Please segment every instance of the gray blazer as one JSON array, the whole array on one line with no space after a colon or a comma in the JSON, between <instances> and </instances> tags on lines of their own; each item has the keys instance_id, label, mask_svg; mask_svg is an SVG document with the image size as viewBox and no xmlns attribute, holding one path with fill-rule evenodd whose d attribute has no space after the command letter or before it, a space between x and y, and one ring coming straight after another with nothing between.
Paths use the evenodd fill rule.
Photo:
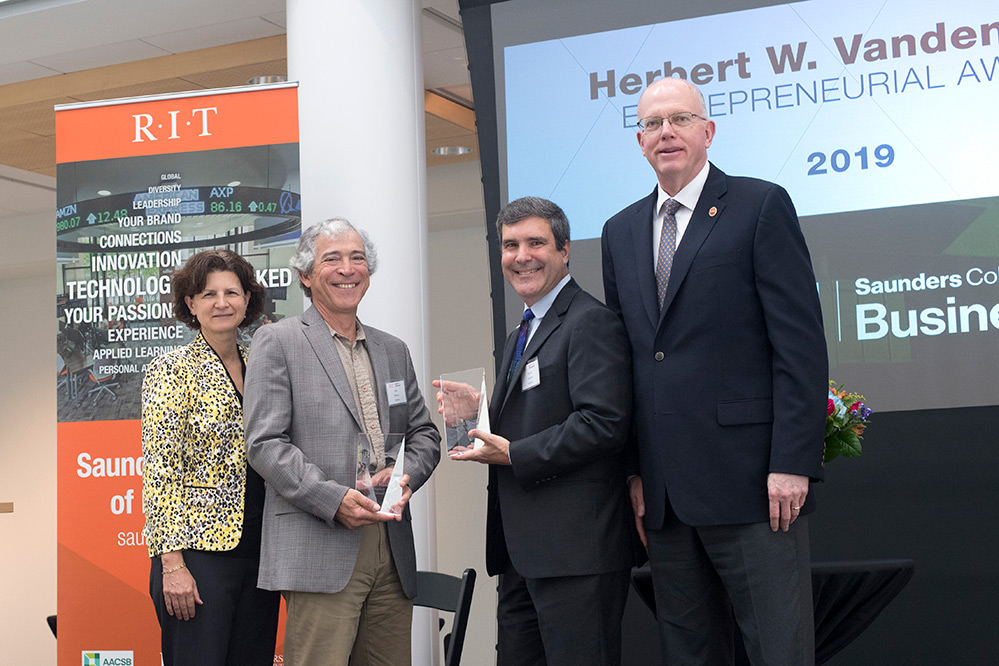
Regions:
<instances>
[{"instance_id":1,"label":"gray blazer","mask_svg":"<svg viewBox=\"0 0 999 666\"><path fill-rule=\"evenodd\" d=\"M361 530L349 530L333 518L343 497L355 485L357 437L363 430L345 371L326 323L313 306L302 315L261 327L254 336L245 380L244 421L248 461L267 482L258 586L271 590L335 593L345 588L353 570L361 541ZM406 434L405 469L414 492L425 483L440 459L440 437L420 392L408 348L400 339L366 325L365 334L375 376L382 432ZM405 593L412 598L416 591L416 563L409 505L400 521L386 524L392 555ZM407 401L390 407L385 384L404 380Z\"/></svg>"}]
</instances>

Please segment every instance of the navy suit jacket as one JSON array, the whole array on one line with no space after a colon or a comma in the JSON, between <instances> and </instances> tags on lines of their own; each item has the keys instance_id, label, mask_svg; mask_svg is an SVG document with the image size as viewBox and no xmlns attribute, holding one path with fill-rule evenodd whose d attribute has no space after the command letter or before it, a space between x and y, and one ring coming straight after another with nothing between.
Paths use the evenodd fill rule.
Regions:
<instances>
[{"instance_id":1,"label":"navy suit jacket","mask_svg":"<svg viewBox=\"0 0 999 666\"><path fill-rule=\"evenodd\" d=\"M761 180L727 176L711 164L707 181L674 257L664 305L660 313L654 273L651 224L657 191L621 211L605 223L602 242L606 304L623 319L633 352L635 390L634 437L645 496L647 528L662 528L668 499L679 520L690 525L743 524L770 520L766 481L769 472L791 473L821 479L828 369L826 348L816 284L809 256L791 200L781 187ZM801 513L814 509L812 492Z\"/></svg>"},{"instance_id":2,"label":"navy suit jacket","mask_svg":"<svg viewBox=\"0 0 999 666\"><path fill-rule=\"evenodd\" d=\"M630 568L633 560L624 468L632 399L631 363L626 336L619 318L571 280L561 290L526 347L513 379L508 384L506 376L516 343L517 331L508 338L490 407L491 431L509 440L512 466L490 465L487 524L487 569L490 575L501 574L510 561L521 576L532 578L598 574ZM539 362L540 384L525 391L522 382L525 367L535 359Z\"/></svg>"}]
</instances>

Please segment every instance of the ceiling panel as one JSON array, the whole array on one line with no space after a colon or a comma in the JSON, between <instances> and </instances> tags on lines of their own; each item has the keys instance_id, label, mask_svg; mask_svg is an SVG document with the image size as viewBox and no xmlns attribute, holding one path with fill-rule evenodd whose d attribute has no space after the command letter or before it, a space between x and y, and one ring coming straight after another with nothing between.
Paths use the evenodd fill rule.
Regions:
<instances>
[{"instance_id":1,"label":"ceiling panel","mask_svg":"<svg viewBox=\"0 0 999 666\"><path fill-rule=\"evenodd\" d=\"M464 49L463 34L450 24L445 24L435 17L424 14L422 24L423 52L427 53L449 49L459 48Z\"/></svg>"},{"instance_id":2,"label":"ceiling panel","mask_svg":"<svg viewBox=\"0 0 999 666\"><path fill-rule=\"evenodd\" d=\"M263 13L262 18L286 30L287 26L287 13L284 11L264 14Z\"/></svg>"},{"instance_id":3,"label":"ceiling panel","mask_svg":"<svg viewBox=\"0 0 999 666\"><path fill-rule=\"evenodd\" d=\"M285 30L280 26L259 17L248 17L242 19L175 32L147 37L142 40L171 53L177 53L284 34Z\"/></svg>"},{"instance_id":4,"label":"ceiling panel","mask_svg":"<svg viewBox=\"0 0 999 666\"><path fill-rule=\"evenodd\" d=\"M287 0L171 0L167 2L155 2L148 0L90 0L60 4L60 0L36 0L22 4L38 6L39 11L1 18L3 38L0 42L0 63L39 59L45 56L77 51L101 44L111 44L128 39L141 40L149 37L199 28L244 18L279 13L285 10ZM205 48L206 43L193 48Z\"/></svg>"},{"instance_id":5,"label":"ceiling panel","mask_svg":"<svg viewBox=\"0 0 999 666\"><path fill-rule=\"evenodd\" d=\"M448 86L435 89L445 96L456 101L463 103L467 106L472 107L474 99L470 83L463 83L463 84Z\"/></svg>"},{"instance_id":6,"label":"ceiling panel","mask_svg":"<svg viewBox=\"0 0 999 666\"><path fill-rule=\"evenodd\" d=\"M35 58L30 61L62 73L74 72L151 58L171 53L140 40L129 40L115 43L107 44Z\"/></svg>"},{"instance_id":7,"label":"ceiling panel","mask_svg":"<svg viewBox=\"0 0 999 666\"><path fill-rule=\"evenodd\" d=\"M469 129L427 113L426 122L426 137L428 142L460 136L466 136L472 134Z\"/></svg>"},{"instance_id":8,"label":"ceiling panel","mask_svg":"<svg viewBox=\"0 0 999 666\"><path fill-rule=\"evenodd\" d=\"M19 61L0 65L0 86L20 81L24 81L54 75L61 72L27 61Z\"/></svg>"},{"instance_id":9,"label":"ceiling panel","mask_svg":"<svg viewBox=\"0 0 999 666\"><path fill-rule=\"evenodd\" d=\"M54 105L70 103L78 101L69 97L60 97L3 108L0 112L0 126L15 128L40 136L54 136L55 130Z\"/></svg>"},{"instance_id":10,"label":"ceiling panel","mask_svg":"<svg viewBox=\"0 0 999 666\"><path fill-rule=\"evenodd\" d=\"M463 46L438 51L424 56L424 86L429 89L444 88L461 84L469 81L465 51Z\"/></svg>"},{"instance_id":11,"label":"ceiling panel","mask_svg":"<svg viewBox=\"0 0 999 666\"><path fill-rule=\"evenodd\" d=\"M39 134L21 129L8 125L0 125L0 143L36 138Z\"/></svg>"},{"instance_id":12,"label":"ceiling panel","mask_svg":"<svg viewBox=\"0 0 999 666\"><path fill-rule=\"evenodd\" d=\"M99 89L86 93L76 95L79 101L93 101L169 93L180 92L200 89L204 87L181 78L171 78L157 81L146 82L124 86Z\"/></svg>"},{"instance_id":13,"label":"ceiling panel","mask_svg":"<svg viewBox=\"0 0 999 666\"><path fill-rule=\"evenodd\" d=\"M55 159L55 136L49 136L5 142L2 146L2 160L4 164L20 169L41 173L49 172L54 173Z\"/></svg>"}]
</instances>

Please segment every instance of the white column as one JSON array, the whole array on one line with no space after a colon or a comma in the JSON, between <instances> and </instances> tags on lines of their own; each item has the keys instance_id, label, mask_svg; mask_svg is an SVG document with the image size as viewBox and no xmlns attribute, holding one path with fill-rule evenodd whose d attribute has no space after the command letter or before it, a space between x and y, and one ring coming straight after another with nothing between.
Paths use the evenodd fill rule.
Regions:
<instances>
[{"instance_id":1,"label":"white column","mask_svg":"<svg viewBox=\"0 0 999 666\"><path fill-rule=\"evenodd\" d=\"M425 140L419 3L412 0L287 0L288 80L300 82L299 97L302 215L304 227L333 216L342 216L369 232L378 249L378 268L359 310L362 321L398 336L408 343L425 396L433 396L427 375L428 343L428 304ZM419 569L436 569L436 541L432 479L413 499L413 523ZM430 665L437 643L437 627L431 626L430 613L418 612L413 619L413 664Z\"/></svg>"}]
</instances>

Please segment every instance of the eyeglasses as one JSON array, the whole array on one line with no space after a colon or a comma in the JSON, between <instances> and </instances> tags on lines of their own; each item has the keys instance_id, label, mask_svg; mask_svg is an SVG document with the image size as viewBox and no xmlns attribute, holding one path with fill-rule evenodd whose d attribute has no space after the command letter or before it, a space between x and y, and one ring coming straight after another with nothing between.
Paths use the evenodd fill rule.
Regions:
<instances>
[{"instance_id":1,"label":"eyeglasses","mask_svg":"<svg viewBox=\"0 0 999 666\"><path fill-rule=\"evenodd\" d=\"M696 119L706 120L705 118L691 112L678 112L672 114L665 118L656 116L650 116L642 119L637 122L638 127L646 134L654 134L662 130L664 121L669 123L672 128L677 129L684 129L693 125Z\"/></svg>"}]
</instances>

